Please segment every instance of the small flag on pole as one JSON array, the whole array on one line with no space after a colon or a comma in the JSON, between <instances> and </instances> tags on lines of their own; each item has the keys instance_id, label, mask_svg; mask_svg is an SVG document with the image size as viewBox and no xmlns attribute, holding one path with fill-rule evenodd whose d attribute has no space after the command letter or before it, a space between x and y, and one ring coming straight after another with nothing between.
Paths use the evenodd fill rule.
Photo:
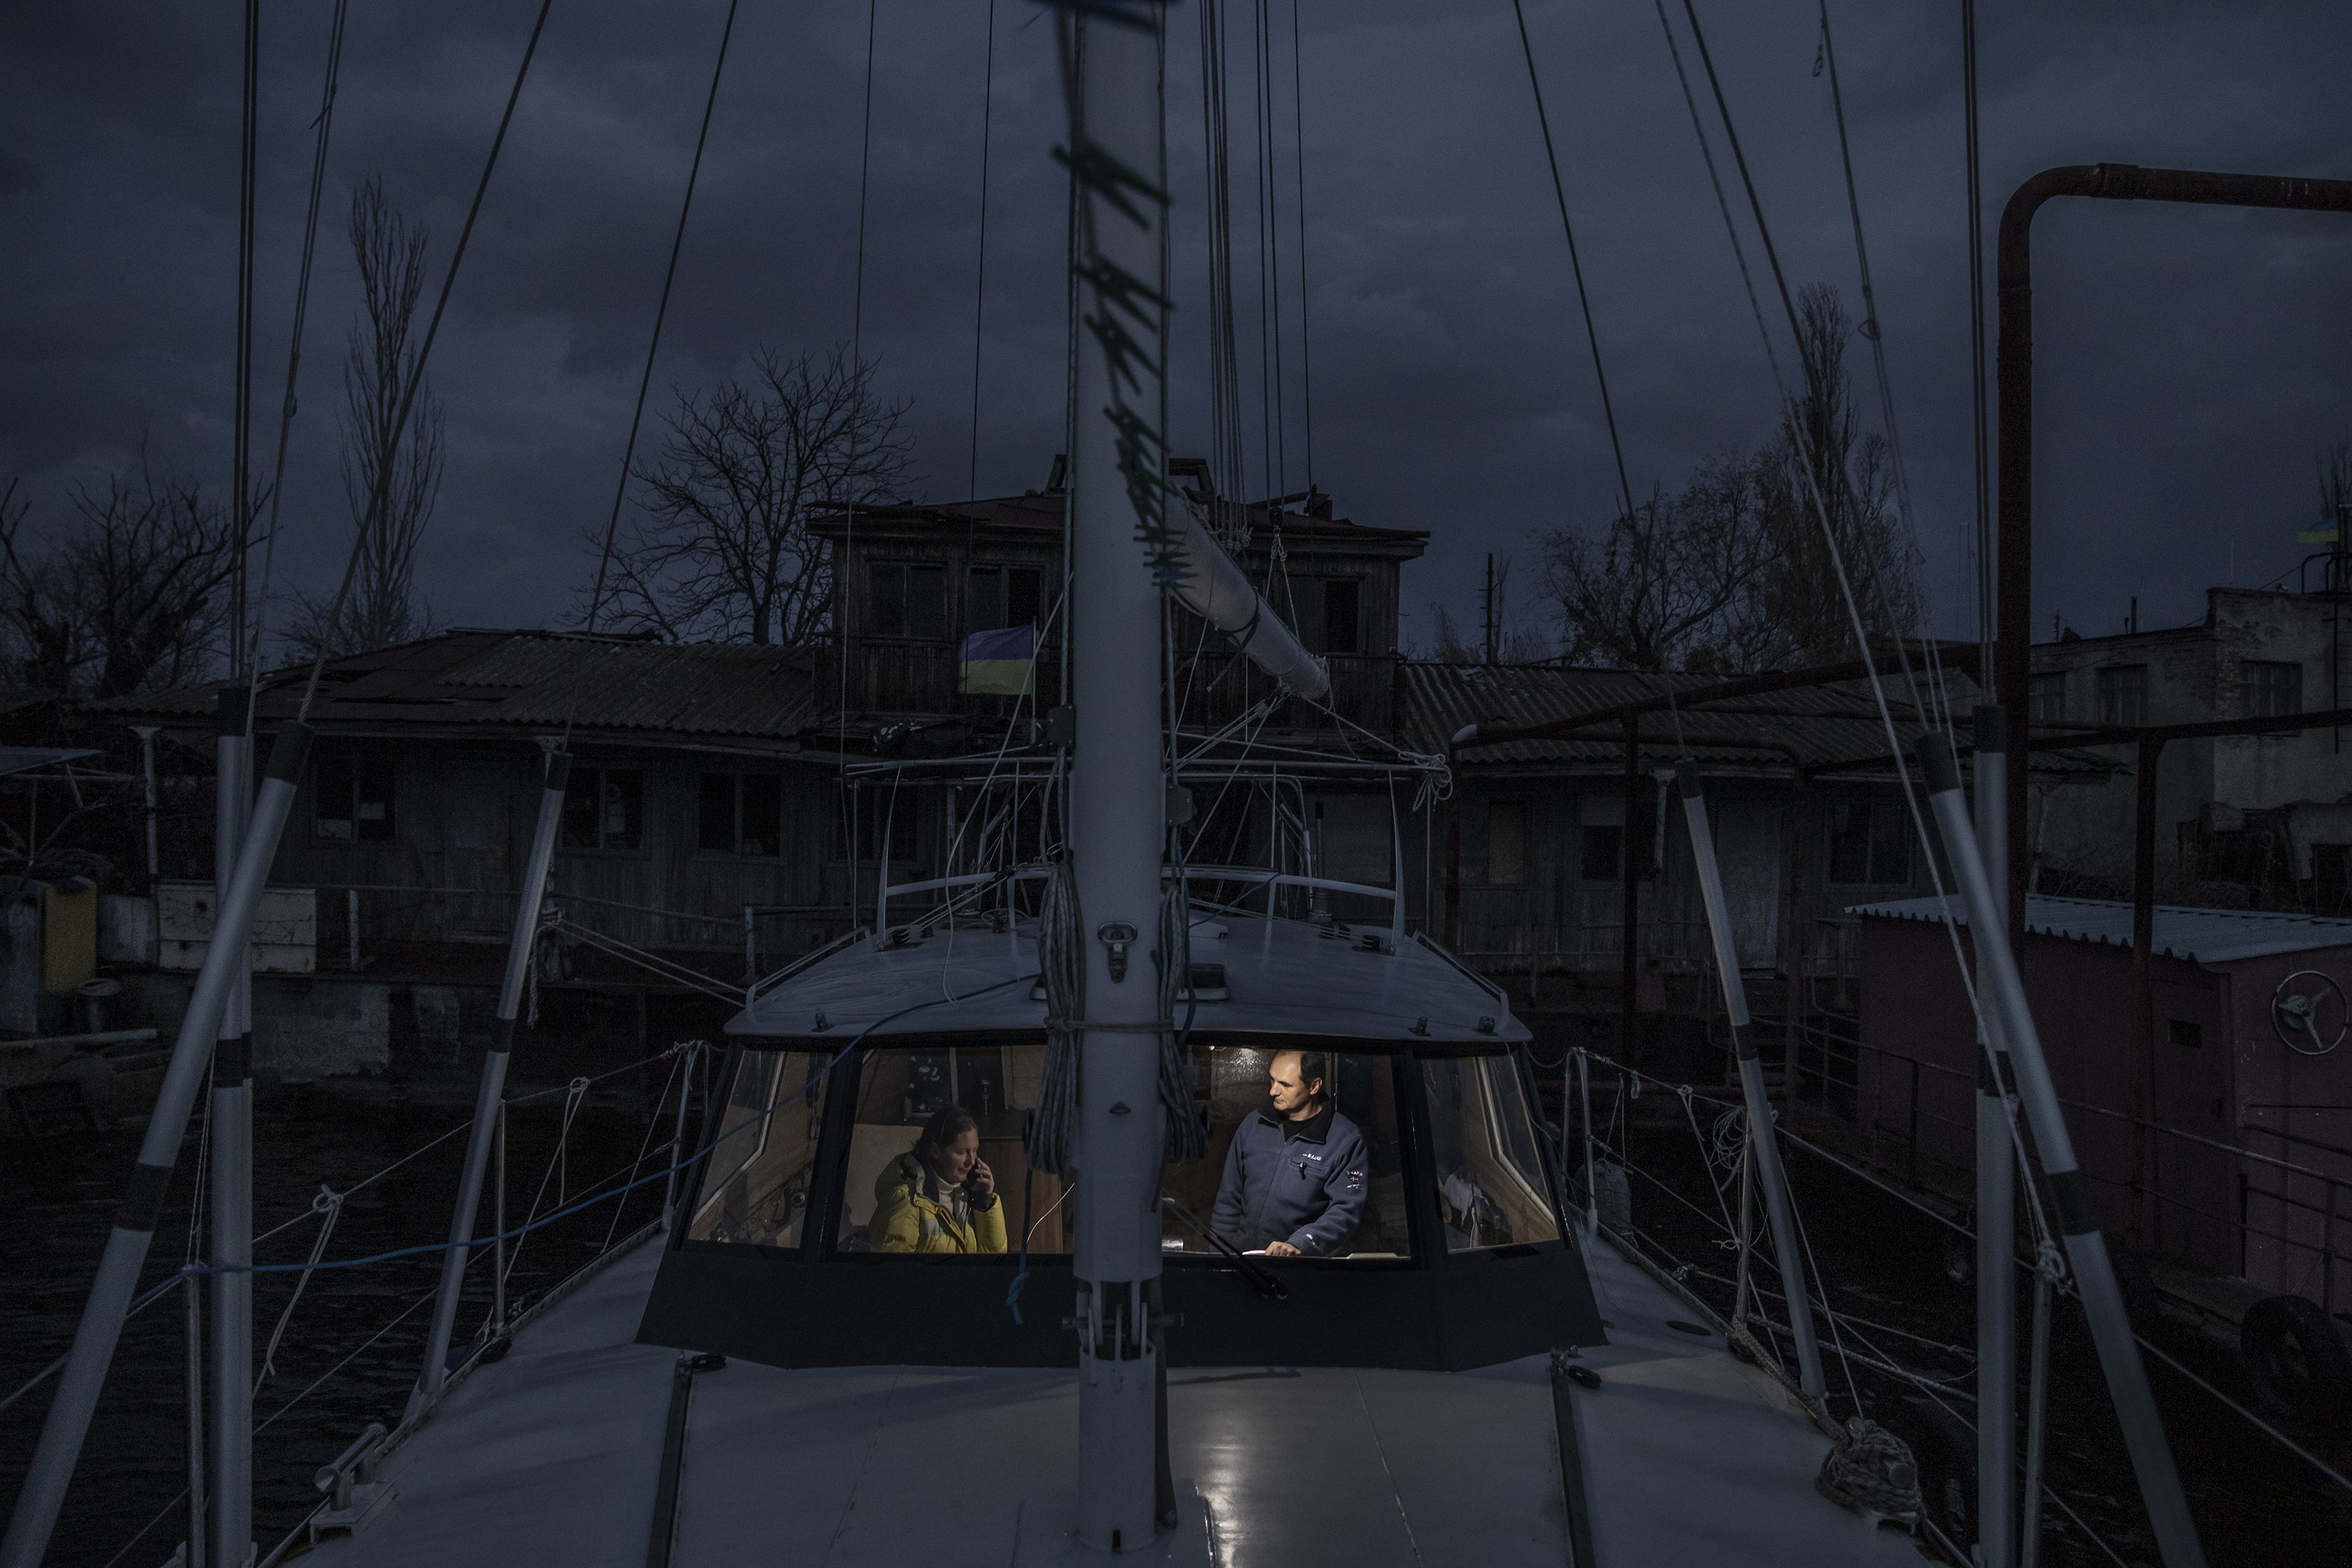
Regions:
<instances>
[{"instance_id":1,"label":"small flag on pole","mask_svg":"<svg viewBox=\"0 0 2352 1568\"><path fill-rule=\"evenodd\" d=\"M1034 688L1034 626L1025 624L1013 627L975 633L965 638L961 651L959 690L967 694L1031 695Z\"/></svg>"},{"instance_id":2,"label":"small flag on pole","mask_svg":"<svg viewBox=\"0 0 2352 1568\"><path fill-rule=\"evenodd\" d=\"M2298 542L2308 544L2332 544L2337 542L2339 531L2337 527L2332 524L2317 531L2298 531Z\"/></svg>"}]
</instances>

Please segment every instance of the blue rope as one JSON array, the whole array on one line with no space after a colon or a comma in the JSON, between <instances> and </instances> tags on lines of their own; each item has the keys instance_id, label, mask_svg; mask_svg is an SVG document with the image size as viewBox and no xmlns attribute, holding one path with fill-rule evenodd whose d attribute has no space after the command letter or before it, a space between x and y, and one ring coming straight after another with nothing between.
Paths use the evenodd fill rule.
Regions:
<instances>
[{"instance_id":1,"label":"blue rope","mask_svg":"<svg viewBox=\"0 0 2352 1568\"><path fill-rule=\"evenodd\" d=\"M1006 1302L1016 1326L1024 1325L1020 1299L1029 1276L1028 1258L1030 1236L1035 1227L1031 1216L1033 1203L1034 1168L1026 1158L1026 1141L1024 1132L1023 1236L1019 1269L1008 1289Z\"/></svg>"},{"instance_id":2,"label":"blue rope","mask_svg":"<svg viewBox=\"0 0 2352 1568\"><path fill-rule=\"evenodd\" d=\"M791 1102L803 1100L807 1090L805 1083L686 1160L614 1189L553 1212L531 1223L502 1234L474 1238L467 1247L479 1247L518 1238L614 1197L688 1169L714 1153L719 1144L764 1123ZM268 1273L352 1268L406 1257L446 1253L453 1244L443 1242L394 1249L356 1258L305 1263L219 1267L193 1265L181 1268L133 1305L142 1305L186 1278L219 1273ZM1035 984L1041 976L1032 973L990 985L961 996L934 998L891 1014L870 1024L843 1047L817 1077L826 1077L875 1030L915 1012L940 1005L959 1003L1013 986Z\"/></svg>"}]
</instances>

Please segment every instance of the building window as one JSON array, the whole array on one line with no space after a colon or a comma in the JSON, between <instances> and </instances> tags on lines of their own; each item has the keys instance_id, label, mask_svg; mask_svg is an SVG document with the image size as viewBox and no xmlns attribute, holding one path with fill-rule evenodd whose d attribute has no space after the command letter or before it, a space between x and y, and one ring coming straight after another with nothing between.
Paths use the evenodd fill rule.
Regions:
<instances>
[{"instance_id":1,"label":"building window","mask_svg":"<svg viewBox=\"0 0 2352 1568\"><path fill-rule=\"evenodd\" d=\"M1580 803L1580 875L1586 881L1617 881L1623 858L1624 832L1624 803L1622 797L1588 796Z\"/></svg>"},{"instance_id":2,"label":"building window","mask_svg":"<svg viewBox=\"0 0 2352 1568\"><path fill-rule=\"evenodd\" d=\"M2145 664L2103 668L2096 671L2100 724L2136 728L2147 724L2147 668Z\"/></svg>"},{"instance_id":3,"label":"building window","mask_svg":"<svg viewBox=\"0 0 2352 1568\"><path fill-rule=\"evenodd\" d=\"M1487 809L1486 841L1486 881L1488 885L1518 885L1526 879L1527 811L1525 803L1517 801L1490 801Z\"/></svg>"},{"instance_id":4,"label":"building window","mask_svg":"<svg viewBox=\"0 0 2352 1568\"><path fill-rule=\"evenodd\" d=\"M2303 710L2302 691L2303 667L2298 662L2249 661L2241 666L2242 715L2248 718L2297 715Z\"/></svg>"},{"instance_id":5,"label":"building window","mask_svg":"<svg viewBox=\"0 0 2352 1568\"><path fill-rule=\"evenodd\" d=\"M1032 567L973 566L967 577L966 634L1036 624L1041 611L1041 570Z\"/></svg>"},{"instance_id":6,"label":"building window","mask_svg":"<svg viewBox=\"0 0 2352 1568\"><path fill-rule=\"evenodd\" d=\"M314 837L331 841L388 841L394 837L393 803L394 765L389 758L325 755L313 764Z\"/></svg>"},{"instance_id":7,"label":"building window","mask_svg":"<svg viewBox=\"0 0 2352 1568\"><path fill-rule=\"evenodd\" d=\"M2029 719L2032 721L2060 721L2065 718L2066 676L2064 670L2031 675L2029 681Z\"/></svg>"},{"instance_id":8,"label":"building window","mask_svg":"<svg viewBox=\"0 0 2352 1568\"><path fill-rule=\"evenodd\" d=\"M1907 814L1899 804L1883 801L1838 804L1830 809L1829 882L1857 885L1908 885L1912 879L1912 845Z\"/></svg>"},{"instance_id":9,"label":"building window","mask_svg":"<svg viewBox=\"0 0 2352 1568\"><path fill-rule=\"evenodd\" d=\"M564 797L560 837L562 847L568 849L638 849L642 844L643 816L643 773L637 770L574 767Z\"/></svg>"},{"instance_id":10,"label":"building window","mask_svg":"<svg viewBox=\"0 0 2352 1568\"><path fill-rule=\"evenodd\" d=\"M782 815L781 778L775 775L704 773L700 777L698 820L698 846L702 851L770 858L780 854Z\"/></svg>"},{"instance_id":11,"label":"building window","mask_svg":"<svg viewBox=\"0 0 2352 1568\"><path fill-rule=\"evenodd\" d=\"M2169 1041L2173 1046L2192 1048L2201 1047L2201 1026L2198 1021L2172 1019L2168 1021Z\"/></svg>"},{"instance_id":12,"label":"building window","mask_svg":"<svg viewBox=\"0 0 2352 1568\"><path fill-rule=\"evenodd\" d=\"M946 572L944 566L931 563L896 562L875 562L868 564L869 597L866 636L935 640L946 636Z\"/></svg>"},{"instance_id":13,"label":"building window","mask_svg":"<svg viewBox=\"0 0 2352 1568\"><path fill-rule=\"evenodd\" d=\"M1322 652L1352 656L1360 652L1360 583L1355 579L1328 579L1323 583L1323 624Z\"/></svg>"}]
</instances>

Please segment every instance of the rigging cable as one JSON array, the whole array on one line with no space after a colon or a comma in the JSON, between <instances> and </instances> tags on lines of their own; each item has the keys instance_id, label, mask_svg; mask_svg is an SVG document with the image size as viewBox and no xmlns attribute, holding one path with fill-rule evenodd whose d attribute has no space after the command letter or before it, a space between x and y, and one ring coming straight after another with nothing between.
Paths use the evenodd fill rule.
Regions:
<instances>
[{"instance_id":1,"label":"rigging cable","mask_svg":"<svg viewBox=\"0 0 2352 1568\"><path fill-rule=\"evenodd\" d=\"M1969 961L1964 952L1930 837L1910 776L1877 666L1864 636L1863 623L1844 563L1827 518L1826 508L1810 462L1800 464L1813 507L1823 531L1849 620L1858 642L1874 702L1888 742L1889 752L1918 842L1927 848L1927 868L1938 909L1944 911L1940 921L1953 954L1962 989L1980 1039L1990 1037L1984 1032L1985 1006ZM2048 1216L2039 1201L2025 1205L2038 1240L2046 1241L2051 1237ZM2010 1141L2021 1162L2027 1158L2017 1110L2012 1104L2006 1118ZM1794 405L1785 383L1779 380L1778 361L1773 355L1769 332L1764 332L1764 344L1786 412ZM1690 0L1684 0L1704 62L1708 58ZM1766 231L1760 203L1754 203L1752 184L1749 187L1753 213L1760 231ZM1792 418L1787 423L1790 439L1802 449L1802 433ZM1682 68L1678 49L1672 49L1673 38L1670 27L1667 37L1679 76ZM1724 124L1737 152L1736 133L1727 114ZM1900 637L1895 640L1899 654L1904 652ZM1718 84L1716 92L1719 108L1723 101ZM1686 97L1689 90L1686 78L1683 79ZM1769 242L1768 232L1764 233L1769 255ZM1728 222L1728 205L1723 210Z\"/></svg>"},{"instance_id":2,"label":"rigging cable","mask_svg":"<svg viewBox=\"0 0 2352 1568\"><path fill-rule=\"evenodd\" d=\"M672 290L737 10L740 0L730 0L713 70L647 350L600 558L585 623L586 633L594 634L619 519L625 498L654 365Z\"/></svg>"},{"instance_id":3,"label":"rigging cable","mask_svg":"<svg viewBox=\"0 0 2352 1568\"><path fill-rule=\"evenodd\" d=\"M878 0L869 0L861 138L861 155L853 298L853 325L850 370L853 392L863 379L862 314L870 163L874 66ZM841 575L837 560L833 584L833 637L837 666L836 754L842 780L846 781L847 654L845 634L845 604L840 590ZM856 922L858 848L858 791L853 784L848 791L848 857L852 869L846 882L851 919ZM844 556L854 552L856 502L855 498L856 423L853 418L849 446L850 491L845 498Z\"/></svg>"},{"instance_id":4,"label":"rigging cable","mask_svg":"<svg viewBox=\"0 0 2352 1568\"><path fill-rule=\"evenodd\" d=\"M1313 461L1311 397L1311 341L1308 320L1307 237L1304 169L1303 104L1303 66L1301 58L1298 0L1292 0L1295 142L1297 179L1298 257L1300 276L1298 311L1300 317L1304 453L1309 504L1315 489Z\"/></svg>"},{"instance_id":5,"label":"rigging cable","mask_svg":"<svg viewBox=\"0 0 2352 1568\"><path fill-rule=\"evenodd\" d=\"M255 597L246 669L257 672L272 574L290 430L297 410L297 386L334 103L339 85L340 58L344 40L349 0L336 0L331 24L326 68L320 110L314 124L317 131L291 331L286 380L273 473L269 488L269 519L263 534L264 556L259 593ZM247 681L247 733L251 733L257 682Z\"/></svg>"},{"instance_id":6,"label":"rigging cable","mask_svg":"<svg viewBox=\"0 0 2352 1568\"><path fill-rule=\"evenodd\" d=\"M982 334L984 292L991 133L992 121L992 72L995 0L988 0L987 37L983 76L983 110L981 163L978 245L976 260L973 373L967 503L975 502L982 384Z\"/></svg>"},{"instance_id":7,"label":"rigging cable","mask_svg":"<svg viewBox=\"0 0 2352 1568\"><path fill-rule=\"evenodd\" d=\"M1961 8L1970 306L1971 384L1974 443L1972 474L1976 526L1970 553L1974 554L1977 632L1979 647L1979 685L1989 688L1995 623L1994 558L1988 477L1990 463L1982 225L1974 0L1962 0Z\"/></svg>"},{"instance_id":8,"label":"rigging cable","mask_svg":"<svg viewBox=\"0 0 2352 1568\"><path fill-rule=\"evenodd\" d=\"M1520 0L1512 1L1557 201L1602 405L1627 521L1633 521L1634 505L1607 386L1598 341L1557 158Z\"/></svg>"},{"instance_id":9,"label":"rigging cable","mask_svg":"<svg viewBox=\"0 0 2352 1568\"><path fill-rule=\"evenodd\" d=\"M1266 473L1270 495L1277 499L1287 491L1284 374L1282 363L1278 206L1272 48L1267 0L1254 0L1257 74L1259 162L1265 206L1260 226L1263 262L1262 323L1262 354L1270 348L1272 369L1270 408L1262 402L1261 416L1268 421L1273 445ZM1279 500L1269 504L1274 527L1279 529ZM1265 327L1270 310L1271 332Z\"/></svg>"},{"instance_id":10,"label":"rigging cable","mask_svg":"<svg viewBox=\"0 0 2352 1568\"><path fill-rule=\"evenodd\" d=\"M1906 461L1886 362L1883 324L1877 312L1842 101L1842 92L1825 0L1819 0L1823 61L1829 76L1864 311L1862 333L1870 345L1882 419L1889 449L1895 496L1905 536L1913 558L1908 577L1916 580L1924 575L1924 554L1919 549ZM1928 640L1927 656L1931 670L1931 692L1949 728L1949 700L1939 654L1932 638ZM1898 607L1888 600L1887 589L1881 584L1882 609L1892 618Z\"/></svg>"},{"instance_id":11,"label":"rigging cable","mask_svg":"<svg viewBox=\"0 0 2352 1568\"><path fill-rule=\"evenodd\" d=\"M245 11L241 119L240 180L236 300L231 520L235 543L231 615L230 662L232 678L243 673L244 629L249 607L247 580L252 511L249 468L252 409L254 313L253 287L256 209L256 167L257 133L259 0L247 0Z\"/></svg>"},{"instance_id":12,"label":"rigging cable","mask_svg":"<svg viewBox=\"0 0 2352 1568\"><path fill-rule=\"evenodd\" d=\"M394 449L405 431L434 343L516 107L554 0L541 0L541 5L425 335L415 360L395 416L387 449ZM369 505L324 625L331 627L339 623L371 527L383 513L395 465L383 463ZM297 722L305 721L317 693L331 644L323 637L316 652L296 717Z\"/></svg>"}]
</instances>

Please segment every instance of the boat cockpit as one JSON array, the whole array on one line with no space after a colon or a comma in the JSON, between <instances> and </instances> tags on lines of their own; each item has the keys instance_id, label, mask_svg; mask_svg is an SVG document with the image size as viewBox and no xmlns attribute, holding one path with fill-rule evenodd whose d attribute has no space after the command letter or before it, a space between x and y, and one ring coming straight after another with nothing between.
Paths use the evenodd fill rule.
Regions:
<instances>
[{"instance_id":1,"label":"boat cockpit","mask_svg":"<svg viewBox=\"0 0 2352 1568\"><path fill-rule=\"evenodd\" d=\"M1237 919L1225 957L1187 1007L1192 1101L1208 1133L1204 1157L1165 1164L1159 1214L1171 1365L1355 1365L1460 1369L1603 1340L1524 1048L1526 1033L1486 984L1430 947L1332 942L1346 931ZM1048 1366L1068 1363L1076 1185L1084 1178L1031 1167L1029 1134L1049 1069L1040 996L1024 986L958 1009L953 1028L885 1027L909 944L866 940L744 1015L714 1091L709 1142L664 1258L639 1340L787 1366L885 1364ZM1363 961L1365 975L1325 1006L1329 1034L1301 1027L1304 996L1276 989L1302 942L1307 961ZM1026 956L1011 946L961 955L956 994L974 994L992 968L1021 979ZM1392 1017L1391 1038L1366 1037L1365 1010ZM842 1011L861 996L878 1024Z\"/></svg>"}]
</instances>

